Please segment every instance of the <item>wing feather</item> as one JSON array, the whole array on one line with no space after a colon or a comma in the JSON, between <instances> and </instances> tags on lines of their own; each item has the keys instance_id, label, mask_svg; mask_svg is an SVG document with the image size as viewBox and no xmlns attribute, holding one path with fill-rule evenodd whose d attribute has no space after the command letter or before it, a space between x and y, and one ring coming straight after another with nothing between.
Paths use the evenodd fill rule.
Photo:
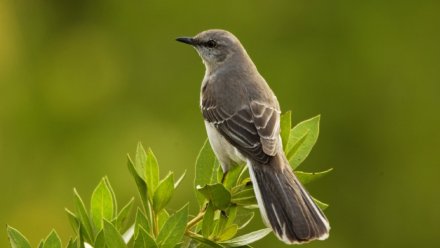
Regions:
<instances>
[{"instance_id":1,"label":"wing feather","mask_svg":"<svg viewBox=\"0 0 440 248\"><path fill-rule=\"evenodd\" d=\"M202 112L205 120L213 124L222 135L241 152L251 158L264 164L268 163L271 157L277 154L279 143L278 137L279 135L279 111L273 108L267 107L263 104L252 102L250 106L243 106L240 110L230 113L219 105L215 105L212 100L208 101L201 101L207 105L202 106Z\"/></svg>"},{"instance_id":2,"label":"wing feather","mask_svg":"<svg viewBox=\"0 0 440 248\"><path fill-rule=\"evenodd\" d=\"M253 114L255 126L259 134L263 149L265 153L271 156L275 156L278 151L279 147L281 143L279 139L280 127L280 112L279 110L264 103L256 101L252 101L250 105L250 109Z\"/></svg>"}]
</instances>

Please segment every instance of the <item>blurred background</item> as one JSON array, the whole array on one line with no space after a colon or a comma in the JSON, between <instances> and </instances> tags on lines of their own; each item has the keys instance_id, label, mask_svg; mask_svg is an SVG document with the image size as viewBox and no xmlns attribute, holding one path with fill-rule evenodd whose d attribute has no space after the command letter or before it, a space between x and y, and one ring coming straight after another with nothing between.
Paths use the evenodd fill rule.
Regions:
<instances>
[{"instance_id":1,"label":"blurred background","mask_svg":"<svg viewBox=\"0 0 440 248\"><path fill-rule=\"evenodd\" d=\"M294 123L322 114L320 138L316 147L300 169L308 171L336 168L331 175L309 186L311 193L331 205L326 212L332 226L330 240L308 244L303 247L440 247L440 182L440 130L440 1L303 1L299 0L271 1L222 1L218 2L81 0L73 1L22 1L2 0L0 7L0 226L11 225L22 231L34 246L55 227L65 241L72 234L63 207L72 208L72 190L74 186L86 200L102 176L108 175L121 205L137 193L126 166L126 153L134 153L138 140L152 148L159 161L162 173L172 170L179 174L187 170L187 176L171 204L175 209L190 200L192 213L196 211L192 185L195 158L206 136L199 108L199 91L205 68L194 50L174 41L177 36L193 35L205 29L218 28L228 29L238 36L278 97L283 110L292 110ZM272 235L257 243L254 247L286 247ZM6 232L0 231L0 247L8 247ZM263 227L258 217L253 228Z\"/></svg>"}]
</instances>

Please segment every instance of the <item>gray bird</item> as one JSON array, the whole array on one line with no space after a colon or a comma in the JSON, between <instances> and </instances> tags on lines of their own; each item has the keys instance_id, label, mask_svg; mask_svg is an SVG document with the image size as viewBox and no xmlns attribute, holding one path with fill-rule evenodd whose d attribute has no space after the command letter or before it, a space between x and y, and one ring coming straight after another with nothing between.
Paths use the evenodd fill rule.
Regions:
<instances>
[{"instance_id":1,"label":"gray bird","mask_svg":"<svg viewBox=\"0 0 440 248\"><path fill-rule=\"evenodd\" d=\"M276 97L262 76L237 38L229 32L224 30L208 30L198 34L194 37L187 37L177 38L177 41L192 45L201 57L206 68L205 75L202 81L200 103L210 144L219 161L225 174L233 165L247 163L255 193L263 220L267 226L271 227L278 238L289 244L303 243L318 239L323 240L328 237L330 228L328 220L295 176L283 151L280 135L280 108Z\"/></svg>"}]
</instances>

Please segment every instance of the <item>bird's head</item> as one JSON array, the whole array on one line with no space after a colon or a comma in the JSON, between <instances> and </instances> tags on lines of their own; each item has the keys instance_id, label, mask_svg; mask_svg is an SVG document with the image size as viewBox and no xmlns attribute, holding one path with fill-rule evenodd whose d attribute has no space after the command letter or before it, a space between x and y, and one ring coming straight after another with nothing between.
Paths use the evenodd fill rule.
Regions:
<instances>
[{"instance_id":1,"label":"bird's head","mask_svg":"<svg viewBox=\"0 0 440 248\"><path fill-rule=\"evenodd\" d=\"M223 30L216 29L212 29L200 33L193 37L181 37L176 39L177 41L185 43L193 46L196 50L202 59L208 69L216 68L223 64L230 59L234 57L242 57L247 55L239 40L231 33L227 31Z\"/></svg>"}]
</instances>

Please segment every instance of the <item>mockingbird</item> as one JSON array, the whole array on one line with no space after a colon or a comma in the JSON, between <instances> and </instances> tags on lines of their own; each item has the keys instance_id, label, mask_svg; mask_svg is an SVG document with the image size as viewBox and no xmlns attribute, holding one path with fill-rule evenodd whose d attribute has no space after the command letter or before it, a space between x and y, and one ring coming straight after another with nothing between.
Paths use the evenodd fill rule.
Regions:
<instances>
[{"instance_id":1,"label":"mockingbird","mask_svg":"<svg viewBox=\"0 0 440 248\"><path fill-rule=\"evenodd\" d=\"M221 164L223 171L227 172L231 166L245 162L248 166L255 193L262 217L266 225L270 226L279 239L289 244L309 242L316 239L323 240L328 237L330 227L327 219L295 176L283 151L280 135L280 108L276 97L264 79L261 75L238 39L228 31L220 30L208 30L198 34L194 37L180 37L177 41L192 45L201 57L206 68L205 74L201 88L200 104L210 144Z\"/></svg>"}]
</instances>

